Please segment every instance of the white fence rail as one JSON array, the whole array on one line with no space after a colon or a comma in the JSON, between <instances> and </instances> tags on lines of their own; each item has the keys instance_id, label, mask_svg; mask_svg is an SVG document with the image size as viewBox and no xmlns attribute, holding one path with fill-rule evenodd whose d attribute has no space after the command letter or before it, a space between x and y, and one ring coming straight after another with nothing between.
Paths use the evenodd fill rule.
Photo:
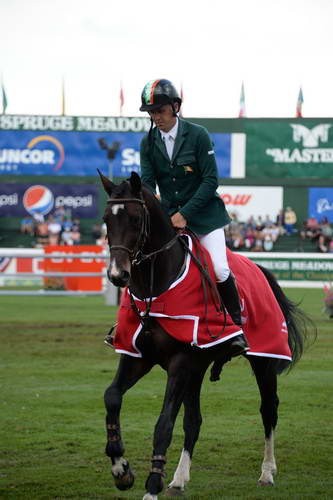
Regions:
<instances>
[{"instance_id":1,"label":"white fence rail","mask_svg":"<svg viewBox=\"0 0 333 500\"><path fill-rule=\"evenodd\" d=\"M101 260L105 260L109 258L108 254L104 251L103 253L87 252L76 253L56 252L47 254L41 249L26 249L4 248L0 250L0 258L21 259L42 259L65 260L80 259L84 261L88 261L93 259L97 261ZM100 291L48 290L43 289L37 290L0 290L0 296L92 296L105 295L105 300L107 305L118 305L118 289L106 281L105 289ZM65 277L106 277L106 272L69 272L49 271L47 272L7 272L2 274L2 278L15 278L19 280L30 278Z\"/></svg>"}]
</instances>

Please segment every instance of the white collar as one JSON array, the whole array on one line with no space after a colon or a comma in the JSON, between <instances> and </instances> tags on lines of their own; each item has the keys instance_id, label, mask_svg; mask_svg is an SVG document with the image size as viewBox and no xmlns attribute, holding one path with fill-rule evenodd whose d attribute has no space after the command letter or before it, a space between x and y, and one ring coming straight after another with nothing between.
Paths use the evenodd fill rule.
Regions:
<instances>
[{"instance_id":1,"label":"white collar","mask_svg":"<svg viewBox=\"0 0 333 500\"><path fill-rule=\"evenodd\" d=\"M177 135L178 129L178 117L174 126L170 131L166 132L162 131L162 130L160 131L162 139L167 140L170 135L175 142L175 140Z\"/></svg>"}]
</instances>

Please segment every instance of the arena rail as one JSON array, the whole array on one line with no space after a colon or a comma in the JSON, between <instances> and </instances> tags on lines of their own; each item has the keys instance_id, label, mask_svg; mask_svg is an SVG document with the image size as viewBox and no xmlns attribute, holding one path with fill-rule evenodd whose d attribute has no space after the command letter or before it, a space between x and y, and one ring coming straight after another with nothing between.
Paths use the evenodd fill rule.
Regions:
<instances>
[{"instance_id":1,"label":"arena rail","mask_svg":"<svg viewBox=\"0 0 333 500\"><path fill-rule=\"evenodd\" d=\"M99 291L79 290L48 290L44 289L34 290L0 290L0 296L93 296L104 295L106 304L109 305L118 305L118 289L112 285L106 280L106 285L103 290ZM105 260L110 257L105 250L101 253L89 252L74 253L56 252L47 254L41 249L26 249L2 248L0 251L0 259L8 258L11 259L15 258L20 259L64 259L68 260L75 259L86 259ZM55 271L53 272L8 272L0 274L4 278L15 278L20 280L24 278L71 277L106 277L106 272L61 272Z\"/></svg>"}]
</instances>

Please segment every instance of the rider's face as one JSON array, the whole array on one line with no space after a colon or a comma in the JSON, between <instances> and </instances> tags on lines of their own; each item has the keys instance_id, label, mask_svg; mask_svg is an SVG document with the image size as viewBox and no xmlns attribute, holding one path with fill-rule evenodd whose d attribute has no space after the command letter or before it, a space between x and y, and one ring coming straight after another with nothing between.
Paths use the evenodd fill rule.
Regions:
<instances>
[{"instance_id":1,"label":"rider's face","mask_svg":"<svg viewBox=\"0 0 333 500\"><path fill-rule=\"evenodd\" d=\"M156 110L152 111L149 111L149 114L157 128L164 132L168 132L172 129L175 124L177 119L174 115L173 110L171 105L167 104L162 106Z\"/></svg>"}]
</instances>

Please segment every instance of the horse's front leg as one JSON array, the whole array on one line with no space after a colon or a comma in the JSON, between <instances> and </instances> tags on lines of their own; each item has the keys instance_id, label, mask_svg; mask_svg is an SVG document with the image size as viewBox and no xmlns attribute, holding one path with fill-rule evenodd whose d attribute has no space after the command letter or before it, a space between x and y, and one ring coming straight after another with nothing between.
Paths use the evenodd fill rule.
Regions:
<instances>
[{"instance_id":1,"label":"horse's front leg","mask_svg":"<svg viewBox=\"0 0 333 500\"><path fill-rule=\"evenodd\" d=\"M146 482L146 493L142 500L156 500L158 493L162 491L163 487L164 467L166 460L166 452L171 442L174 424L184 397L190 377L189 356L184 353L179 353L171 359L168 368L168 377L165 395L162 410L154 430L154 437L152 463L152 468Z\"/></svg>"},{"instance_id":2,"label":"horse's front leg","mask_svg":"<svg viewBox=\"0 0 333 500\"><path fill-rule=\"evenodd\" d=\"M190 470L192 457L195 445L198 439L202 420L200 405L200 396L202 383L205 372L205 369L201 372L192 373L190 379L187 390L184 396L184 412L183 427L185 436L184 441L184 445L179 462L172 481L169 485L166 494L169 496L179 496L184 491L186 483L190 480Z\"/></svg>"},{"instance_id":3,"label":"horse's front leg","mask_svg":"<svg viewBox=\"0 0 333 500\"><path fill-rule=\"evenodd\" d=\"M107 411L106 420L107 437L106 454L110 457L112 464L112 474L117 488L121 490L125 490L132 487L134 482L134 476L131 470L128 462L123 456L124 452L124 448L121 437L120 422L119 417L124 393L130 388L152 368L152 363L140 358L131 357L126 355L122 355L119 364L116 376L111 385L106 389L104 397L105 406Z\"/></svg>"}]
</instances>

